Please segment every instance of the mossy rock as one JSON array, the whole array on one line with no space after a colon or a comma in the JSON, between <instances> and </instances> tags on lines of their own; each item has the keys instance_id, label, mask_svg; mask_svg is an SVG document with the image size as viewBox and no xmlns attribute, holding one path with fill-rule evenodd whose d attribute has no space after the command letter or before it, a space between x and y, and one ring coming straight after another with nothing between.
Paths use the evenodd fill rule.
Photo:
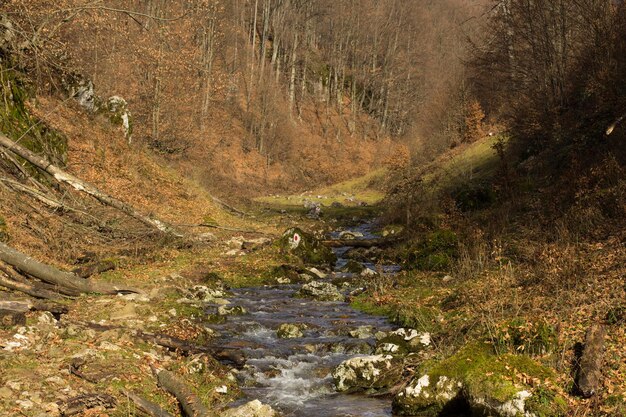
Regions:
<instances>
[{"instance_id":1,"label":"mossy rock","mask_svg":"<svg viewBox=\"0 0 626 417\"><path fill-rule=\"evenodd\" d=\"M285 264L273 267L268 271L264 273L265 278L270 282L276 284L287 284L296 283L300 281L300 270L296 266Z\"/></svg>"},{"instance_id":2,"label":"mossy rock","mask_svg":"<svg viewBox=\"0 0 626 417\"><path fill-rule=\"evenodd\" d=\"M407 267L421 270L440 271L448 269L453 259L457 258L458 252L458 238L455 233L449 230L440 230L429 233L416 247L410 248L405 256L405 263Z\"/></svg>"},{"instance_id":3,"label":"mossy rock","mask_svg":"<svg viewBox=\"0 0 626 417\"><path fill-rule=\"evenodd\" d=\"M493 338L493 342L497 349L501 351L506 351L514 353L522 353L532 355L541 355L555 351L558 343L558 339L554 327L544 320L528 320L521 318L516 318L501 325Z\"/></svg>"},{"instance_id":4,"label":"mossy rock","mask_svg":"<svg viewBox=\"0 0 626 417\"><path fill-rule=\"evenodd\" d=\"M534 415L544 417L564 416L567 410L565 399L559 393L545 387L529 387L519 375L524 375L542 381L554 381L554 373L525 355L508 354L496 356L492 344L476 342L467 345L451 357L440 361L429 361L423 364L415 379L394 398L393 405L394 412L399 415L424 416L434 416L456 403L464 403L476 415L488 415L496 417Z\"/></svg>"},{"instance_id":5,"label":"mossy rock","mask_svg":"<svg viewBox=\"0 0 626 417\"><path fill-rule=\"evenodd\" d=\"M43 155L56 165L63 166L67 163L67 138L60 132L53 129L41 120L30 114L27 103L32 94L32 88L25 82L17 71L10 69L6 69L0 62L0 68L3 72L3 78L0 84L0 99L5 104L0 107L0 130L8 137L14 140L20 139L21 145L38 154ZM31 164L25 162L25 168L41 181L46 182L46 178ZM21 157L16 158L22 162Z\"/></svg>"},{"instance_id":6,"label":"mossy rock","mask_svg":"<svg viewBox=\"0 0 626 417\"><path fill-rule=\"evenodd\" d=\"M0 217L0 242L7 242L9 238L8 230L6 222L3 217Z\"/></svg>"},{"instance_id":7,"label":"mossy rock","mask_svg":"<svg viewBox=\"0 0 626 417\"><path fill-rule=\"evenodd\" d=\"M418 353L430 347L431 345L431 337L429 333L420 333L413 329L400 328L379 339L376 346L376 353L380 353L396 355L405 355L409 353Z\"/></svg>"},{"instance_id":8,"label":"mossy rock","mask_svg":"<svg viewBox=\"0 0 626 417\"><path fill-rule=\"evenodd\" d=\"M284 232L282 236L276 243L283 254L290 254L296 256L306 264L315 265L326 265L331 266L335 264L336 260L336 256L329 247L323 245L321 241L315 238L312 234L305 232L299 228L291 228Z\"/></svg>"}]
</instances>

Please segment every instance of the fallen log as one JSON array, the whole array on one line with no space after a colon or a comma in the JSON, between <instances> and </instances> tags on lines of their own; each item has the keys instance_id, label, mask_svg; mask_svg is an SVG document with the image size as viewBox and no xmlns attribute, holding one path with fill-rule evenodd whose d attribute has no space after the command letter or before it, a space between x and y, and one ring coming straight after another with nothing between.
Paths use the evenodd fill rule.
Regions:
<instances>
[{"instance_id":1,"label":"fallen log","mask_svg":"<svg viewBox=\"0 0 626 417\"><path fill-rule=\"evenodd\" d=\"M204 406L199 398L187 385L171 372L161 369L154 369L160 386L166 391L175 397L178 401L185 416L190 417L202 417L209 416L209 410Z\"/></svg>"},{"instance_id":2,"label":"fallen log","mask_svg":"<svg viewBox=\"0 0 626 417\"><path fill-rule=\"evenodd\" d=\"M16 181L11 180L7 178L0 178L0 181L6 183L9 187L15 191L23 192L27 194L46 205L54 210L66 210L66 207L61 203L39 191L33 188L24 185Z\"/></svg>"},{"instance_id":3,"label":"fallen log","mask_svg":"<svg viewBox=\"0 0 626 417\"><path fill-rule=\"evenodd\" d=\"M151 417L173 417L173 415L166 411L156 404L141 397L131 392L123 391L123 394L135 404L136 408Z\"/></svg>"},{"instance_id":4,"label":"fallen log","mask_svg":"<svg viewBox=\"0 0 626 417\"><path fill-rule=\"evenodd\" d=\"M90 293L113 294L121 293L138 292L137 290L131 289L94 281L87 279L83 279L72 273L59 270L49 265L39 262L0 242L0 260L25 273L45 282L56 285L83 293Z\"/></svg>"},{"instance_id":5,"label":"fallen log","mask_svg":"<svg viewBox=\"0 0 626 417\"><path fill-rule=\"evenodd\" d=\"M23 158L38 168L53 176L58 182L67 184L78 191L83 192L95 198L103 204L113 207L149 226L155 228L161 232L173 235L177 237L183 236L166 223L142 214L131 206L99 190L94 186L62 170L54 165L46 159L21 146L14 142L2 133L0 133L0 146L1 146Z\"/></svg>"},{"instance_id":6,"label":"fallen log","mask_svg":"<svg viewBox=\"0 0 626 417\"><path fill-rule=\"evenodd\" d=\"M52 300L56 300L61 298L60 294L41 287L42 286L32 285L12 279L7 270L0 265L0 286L11 290L21 292L36 298Z\"/></svg>"},{"instance_id":7,"label":"fallen log","mask_svg":"<svg viewBox=\"0 0 626 417\"><path fill-rule=\"evenodd\" d=\"M589 398L597 394L601 386L602 379L602 366L604 357L605 329L603 325L599 324L594 324L587 330L584 348L580 361L577 379L577 384L578 390L584 398Z\"/></svg>"},{"instance_id":8,"label":"fallen log","mask_svg":"<svg viewBox=\"0 0 626 417\"><path fill-rule=\"evenodd\" d=\"M25 313L29 311L47 311L55 315L65 314L70 310L65 306L57 303L23 300L0 300L0 310L21 313Z\"/></svg>"}]
</instances>

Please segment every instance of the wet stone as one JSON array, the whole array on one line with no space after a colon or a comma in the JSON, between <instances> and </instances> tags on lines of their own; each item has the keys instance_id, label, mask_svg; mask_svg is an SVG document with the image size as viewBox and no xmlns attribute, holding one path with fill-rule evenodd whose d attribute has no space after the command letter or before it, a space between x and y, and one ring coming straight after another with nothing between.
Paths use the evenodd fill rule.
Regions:
<instances>
[{"instance_id":1,"label":"wet stone","mask_svg":"<svg viewBox=\"0 0 626 417\"><path fill-rule=\"evenodd\" d=\"M337 287L330 283L318 281L313 281L303 285L301 289L296 294L297 297L306 298L311 298L320 301L344 301L345 297L340 292Z\"/></svg>"},{"instance_id":2,"label":"wet stone","mask_svg":"<svg viewBox=\"0 0 626 417\"><path fill-rule=\"evenodd\" d=\"M280 325L277 331L277 336L284 339L293 338L299 338L304 336L303 331L302 333L303 328L306 328L306 325L289 323L285 323Z\"/></svg>"}]
</instances>

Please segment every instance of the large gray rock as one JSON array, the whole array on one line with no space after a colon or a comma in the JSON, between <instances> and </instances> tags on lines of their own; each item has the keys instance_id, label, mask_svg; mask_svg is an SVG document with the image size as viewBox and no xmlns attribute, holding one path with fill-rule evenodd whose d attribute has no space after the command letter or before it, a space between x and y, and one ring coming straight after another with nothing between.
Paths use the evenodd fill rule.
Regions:
<instances>
[{"instance_id":1,"label":"large gray rock","mask_svg":"<svg viewBox=\"0 0 626 417\"><path fill-rule=\"evenodd\" d=\"M344 295L339 290L336 286L330 283L318 281L313 281L303 285L301 289L296 294L297 297L306 298L310 298L321 301L344 301L345 299Z\"/></svg>"},{"instance_id":2,"label":"large gray rock","mask_svg":"<svg viewBox=\"0 0 626 417\"><path fill-rule=\"evenodd\" d=\"M395 361L393 357L389 355L377 355L373 356L365 356L348 359L340 364L333 370L332 375L337 391L344 392L342 391L376 390L390 387L394 385L401 379L403 368L401 362Z\"/></svg>"}]
</instances>

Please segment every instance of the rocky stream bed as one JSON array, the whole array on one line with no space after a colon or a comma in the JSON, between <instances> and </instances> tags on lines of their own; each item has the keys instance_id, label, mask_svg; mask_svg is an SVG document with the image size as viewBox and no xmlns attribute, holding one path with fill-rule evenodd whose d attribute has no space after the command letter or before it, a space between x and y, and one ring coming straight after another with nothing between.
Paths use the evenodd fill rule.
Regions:
<instances>
[{"instance_id":1,"label":"rocky stream bed","mask_svg":"<svg viewBox=\"0 0 626 417\"><path fill-rule=\"evenodd\" d=\"M241 403L256 399L268 404L284 415L304 417L383 417L392 415L391 396L385 395L385 389L396 382L402 371L387 354L395 352L398 346L388 342L389 336L416 342L424 347L430 343L429 335L403 329L397 330L384 318L370 315L354 310L346 300L351 291L359 291L360 278L374 273L375 265L365 262L361 272L343 272L351 268L344 256L349 247L334 248L338 259L334 271L327 274L313 268L298 277L299 283L293 283L287 278L278 278L282 285L237 289L229 299L231 308L227 311L217 305L212 306L219 313L209 317L217 323L209 325L218 335L217 343L225 347L240 348L245 358L245 364L237 375L247 397ZM373 239L369 224L352 230L333 234L333 238L344 237L362 239ZM393 274L398 270L397 265L382 266L382 273ZM388 378L380 375L389 372ZM347 393L358 390L362 393ZM384 394L371 396L365 394Z\"/></svg>"}]
</instances>

